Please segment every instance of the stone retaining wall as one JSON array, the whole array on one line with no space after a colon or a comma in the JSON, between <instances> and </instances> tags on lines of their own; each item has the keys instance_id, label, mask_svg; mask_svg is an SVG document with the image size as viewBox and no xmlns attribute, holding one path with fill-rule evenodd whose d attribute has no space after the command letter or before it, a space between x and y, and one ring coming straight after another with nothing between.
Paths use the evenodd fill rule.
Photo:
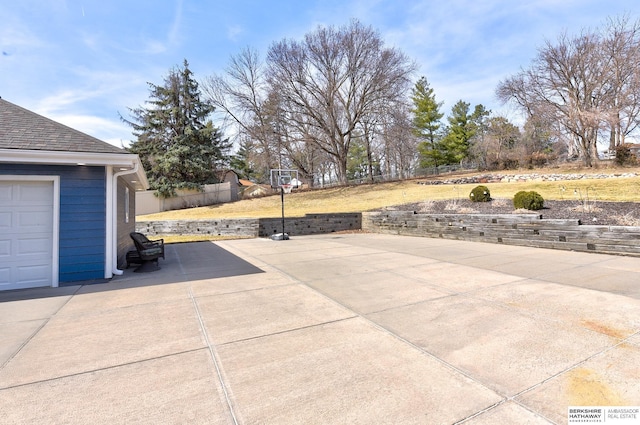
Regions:
<instances>
[{"instance_id":1,"label":"stone retaining wall","mask_svg":"<svg viewBox=\"0 0 640 425\"><path fill-rule=\"evenodd\" d=\"M361 230L361 214L357 213L351 213L349 214L308 214L302 217L285 218L285 232L291 236L298 235L325 234L340 231L357 230ZM281 218L259 219L259 236L268 236L282 232L282 222Z\"/></svg>"},{"instance_id":2,"label":"stone retaining wall","mask_svg":"<svg viewBox=\"0 0 640 425\"><path fill-rule=\"evenodd\" d=\"M176 220L154 221L142 221L136 223L136 231L152 236L161 235L205 235L251 237L265 237L282 232L282 218L239 218L237 219L203 220ZM361 229L361 214L357 213L347 214L308 214L303 217L285 217L285 232L291 236L330 233L339 231L356 230Z\"/></svg>"},{"instance_id":3,"label":"stone retaining wall","mask_svg":"<svg viewBox=\"0 0 640 425\"><path fill-rule=\"evenodd\" d=\"M259 219L237 219L203 220L175 220L153 221L136 221L136 231L148 235L156 236L159 235L208 235L225 236L258 237Z\"/></svg>"},{"instance_id":4,"label":"stone retaining wall","mask_svg":"<svg viewBox=\"0 0 640 425\"><path fill-rule=\"evenodd\" d=\"M565 181L589 179L631 178L639 175L632 172L631 173L599 174L582 174L578 173L568 174L539 174L535 173L525 174L485 174L470 176L466 176L448 179L438 180L429 180L419 181L418 184L429 185L452 184L471 184L494 183L516 182L537 181Z\"/></svg>"},{"instance_id":5,"label":"stone retaining wall","mask_svg":"<svg viewBox=\"0 0 640 425\"><path fill-rule=\"evenodd\" d=\"M577 220L566 220L544 219L538 214L505 215L423 214L410 211L388 211L384 212L363 212L362 229L370 232L485 242L566 250L612 254L640 256L640 227L583 225Z\"/></svg>"},{"instance_id":6,"label":"stone retaining wall","mask_svg":"<svg viewBox=\"0 0 640 425\"><path fill-rule=\"evenodd\" d=\"M474 241L577 251L636 256L640 256L640 227L583 225L577 220L566 220L544 219L539 214L426 214L409 211L386 211L345 214L309 214L303 217L285 217L285 232L292 236L319 234L362 229L369 232ZM184 220L140 222L136 223L136 231L152 236L179 234L195 235L199 234L244 237L267 237L282 231L282 223L280 218L240 219L182 221Z\"/></svg>"}]
</instances>

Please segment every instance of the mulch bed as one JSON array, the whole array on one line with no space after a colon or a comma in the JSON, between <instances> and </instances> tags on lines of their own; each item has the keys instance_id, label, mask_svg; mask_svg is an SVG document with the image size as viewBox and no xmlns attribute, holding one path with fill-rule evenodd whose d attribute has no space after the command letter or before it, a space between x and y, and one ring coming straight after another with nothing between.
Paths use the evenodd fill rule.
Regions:
<instances>
[{"instance_id":1,"label":"mulch bed","mask_svg":"<svg viewBox=\"0 0 640 425\"><path fill-rule=\"evenodd\" d=\"M443 214L520 214L527 213L538 214L547 219L573 219L580 220L583 225L640 226L640 204L633 202L616 202L594 201L590 202L572 201L545 200L543 209L538 211L515 210L511 199L494 199L488 202L472 202L467 198L454 200L430 201L402 205L386 208L388 210L396 210L415 211L420 213Z\"/></svg>"}]
</instances>

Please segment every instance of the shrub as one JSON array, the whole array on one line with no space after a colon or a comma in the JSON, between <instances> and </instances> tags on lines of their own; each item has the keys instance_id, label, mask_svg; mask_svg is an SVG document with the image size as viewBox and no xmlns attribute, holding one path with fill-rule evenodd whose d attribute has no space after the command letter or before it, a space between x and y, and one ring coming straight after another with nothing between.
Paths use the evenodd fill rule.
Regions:
<instances>
[{"instance_id":1,"label":"shrub","mask_svg":"<svg viewBox=\"0 0 640 425\"><path fill-rule=\"evenodd\" d=\"M526 207L524 207L525 201L524 203L524 198L527 197L528 192L526 191L518 191L514 196L513 201L513 205L515 209L521 209Z\"/></svg>"},{"instance_id":2,"label":"shrub","mask_svg":"<svg viewBox=\"0 0 640 425\"><path fill-rule=\"evenodd\" d=\"M503 159L495 160L488 164L487 168L491 170L504 170L517 169L520 163L518 159L504 158Z\"/></svg>"},{"instance_id":3,"label":"shrub","mask_svg":"<svg viewBox=\"0 0 640 425\"><path fill-rule=\"evenodd\" d=\"M637 161L636 157L634 155L631 151L628 144L623 144L615 147L615 163L620 166L631 165L636 165Z\"/></svg>"},{"instance_id":4,"label":"shrub","mask_svg":"<svg viewBox=\"0 0 640 425\"><path fill-rule=\"evenodd\" d=\"M557 159L555 154L552 152L544 152L536 151L530 155L526 156L524 160L529 168L541 167L546 166Z\"/></svg>"},{"instance_id":5,"label":"shrub","mask_svg":"<svg viewBox=\"0 0 640 425\"><path fill-rule=\"evenodd\" d=\"M534 191L521 191L516 193L513 199L513 204L515 209L539 210L543 208L544 204L544 201L541 195Z\"/></svg>"},{"instance_id":6,"label":"shrub","mask_svg":"<svg viewBox=\"0 0 640 425\"><path fill-rule=\"evenodd\" d=\"M519 160L518 159L510 158L506 158L501 160L501 168L504 170L514 170L518 168L520 164Z\"/></svg>"},{"instance_id":7,"label":"shrub","mask_svg":"<svg viewBox=\"0 0 640 425\"><path fill-rule=\"evenodd\" d=\"M474 188L470 193L469 197L472 202L487 202L491 200L490 191L486 186L481 185Z\"/></svg>"}]
</instances>

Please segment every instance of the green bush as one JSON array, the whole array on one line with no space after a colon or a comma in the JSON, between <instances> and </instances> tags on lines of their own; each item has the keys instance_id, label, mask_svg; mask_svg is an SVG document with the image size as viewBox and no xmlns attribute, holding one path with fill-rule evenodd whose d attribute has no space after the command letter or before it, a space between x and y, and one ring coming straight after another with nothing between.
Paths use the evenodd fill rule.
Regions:
<instances>
[{"instance_id":1,"label":"green bush","mask_svg":"<svg viewBox=\"0 0 640 425\"><path fill-rule=\"evenodd\" d=\"M474 188L470 193L469 197L472 202L487 202L491 200L490 191L486 186L481 185Z\"/></svg>"},{"instance_id":2,"label":"green bush","mask_svg":"<svg viewBox=\"0 0 640 425\"><path fill-rule=\"evenodd\" d=\"M544 204L544 200L541 195L534 191L521 191L516 193L513 199L513 204L515 209L539 210L543 208Z\"/></svg>"},{"instance_id":3,"label":"green bush","mask_svg":"<svg viewBox=\"0 0 640 425\"><path fill-rule=\"evenodd\" d=\"M515 209L519 209L524 208L524 198L527 196L528 192L526 191L518 191L514 196L513 201L513 205Z\"/></svg>"},{"instance_id":4,"label":"green bush","mask_svg":"<svg viewBox=\"0 0 640 425\"><path fill-rule=\"evenodd\" d=\"M637 159L633 153L632 153L630 148L628 144L623 144L615 147L615 164L622 166L631 166L637 164Z\"/></svg>"}]
</instances>

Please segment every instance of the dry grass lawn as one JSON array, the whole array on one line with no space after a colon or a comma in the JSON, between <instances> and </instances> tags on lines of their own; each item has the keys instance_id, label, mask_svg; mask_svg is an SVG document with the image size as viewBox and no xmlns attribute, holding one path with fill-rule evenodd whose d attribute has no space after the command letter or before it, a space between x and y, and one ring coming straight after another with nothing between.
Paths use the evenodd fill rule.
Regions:
<instances>
[{"instance_id":1,"label":"dry grass lawn","mask_svg":"<svg viewBox=\"0 0 640 425\"><path fill-rule=\"evenodd\" d=\"M422 179L405 181L301 191L285 195L285 215L289 217L300 216L310 213L335 213L367 211L395 205L432 200L466 198L476 184L454 185L428 185L418 184ZM535 181L512 183L487 183L493 198L512 198L515 193L521 190L534 190L541 194L544 199L555 200L573 200L584 199L604 201L621 201L640 202L640 177L628 178L590 179L550 182ZM137 221L191 219L281 217L281 197L276 195L211 206L164 212L137 217ZM640 169L622 169L618 170L566 170L562 172L599 173L610 174L628 172L640 173ZM537 174L561 173L556 169L551 170L533 170ZM508 171L503 174L517 174L518 172ZM532 171L521 171L522 175Z\"/></svg>"}]
</instances>

